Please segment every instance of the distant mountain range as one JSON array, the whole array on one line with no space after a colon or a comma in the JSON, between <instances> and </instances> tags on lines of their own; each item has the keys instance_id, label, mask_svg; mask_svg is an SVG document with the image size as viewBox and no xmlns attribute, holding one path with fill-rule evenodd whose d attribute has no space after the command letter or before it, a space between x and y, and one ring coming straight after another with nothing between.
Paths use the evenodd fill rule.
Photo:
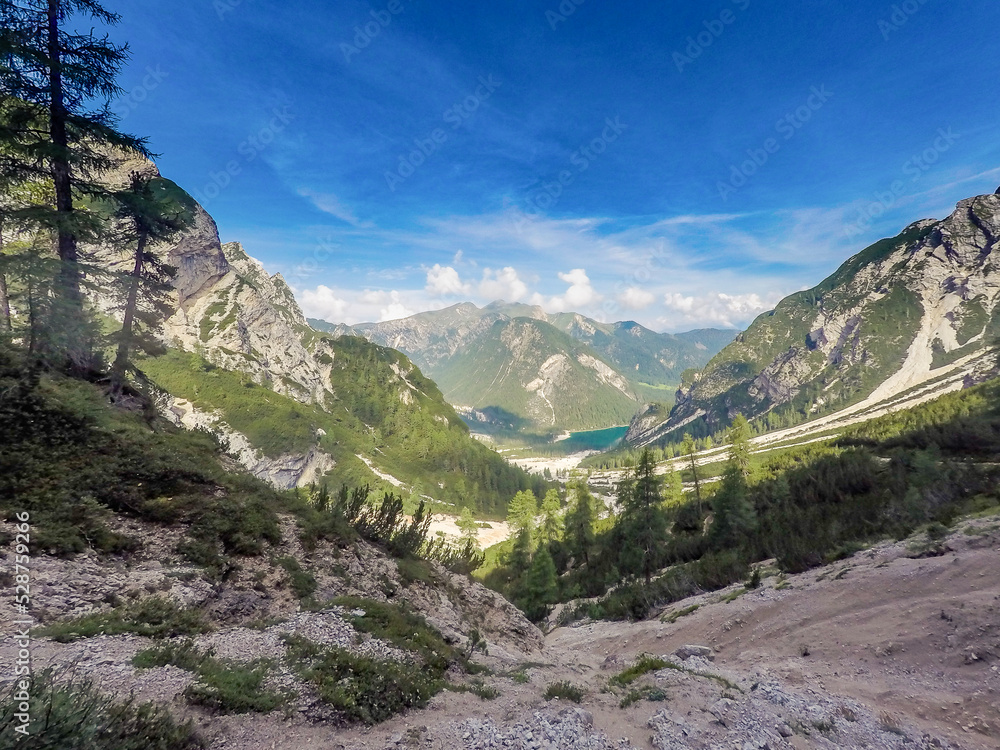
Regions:
<instances>
[{"instance_id":1,"label":"distant mountain range","mask_svg":"<svg viewBox=\"0 0 1000 750\"><path fill-rule=\"evenodd\" d=\"M481 426L542 432L592 429L627 423L645 401L670 402L684 371L704 366L738 332L708 329L674 335L654 332L634 322L601 323L576 313L548 314L538 306L496 302L481 308L469 302L399 320L347 326L309 318L312 327L340 336L352 334L403 352L439 385L447 400L462 412L467 420Z\"/></svg>"},{"instance_id":2,"label":"distant mountain range","mask_svg":"<svg viewBox=\"0 0 1000 750\"><path fill-rule=\"evenodd\" d=\"M854 256L815 288L786 297L772 311L762 315L698 373L686 378L670 416L654 410L640 416L633 424L626 439L634 446L678 439L685 431L704 435L724 428L737 413L756 420L763 429L786 427L826 415L857 413L887 402L927 396L980 380L996 368L996 343L1000 329L1000 195L992 194L961 200L953 214L944 220L919 220L895 237L881 240Z\"/></svg>"}]
</instances>

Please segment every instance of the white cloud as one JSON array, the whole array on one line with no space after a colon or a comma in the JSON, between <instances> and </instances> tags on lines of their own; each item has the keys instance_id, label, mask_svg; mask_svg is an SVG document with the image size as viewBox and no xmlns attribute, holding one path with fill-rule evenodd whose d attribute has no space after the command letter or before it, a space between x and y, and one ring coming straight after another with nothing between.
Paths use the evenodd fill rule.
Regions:
<instances>
[{"instance_id":1,"label":"white cloud","mask_svg":"<svg viewBox=\"0 0 1000 750\"><path fill-rule=\"evenodd\" d=\"M656 296L652 293L637 287L629 287L619 295L618 300L619 304L623 307L630 310L641 310L645 309L655 302Z\"/></svg>"},{"instance_id":2,"label":"white cloud","mask_svg":"<svg viewBox=\"0 0 1000 750\"><path fill-rule=\"evenodd\" d=\"M517 271L512 267L505 267L495 271L489 268L484 269L482 279L477 287L481 296L490 300L504 300L508 302L516 302L524 298L528 290L526 284L520 279Z\"/></svg>"},{"instance_id":3,"label":"white cloud","mask_svg":"<svg viewBox=\"0 0 1000 750\"><path fill-rule=\"evenodd\" d=\"M308 199L316 208L341 220L357 228L370 228L374 225L359 220L352 210L345 206L339 198L333 194L316 192L309 188L299 188L297 192L301 196Z\"/></svg>"},{"instance_id":4,"label":"white cloud","mask_svg":"<svg viewBox=\"0 0 1000 750\"><path fill-rule=\"evenodd\" d=\"M564 294L546 298L539 294L535 294L532 300L534 304L540 305L549 312L583 311L603 298L593 287L585 269L577 268L566 273L558 272L558 279L570 285Z\"/></svg>"},{"instance_id":5,"label":"white cloud","mask_svg":"<svg viewBox=\"0 0 1000 750\"><path fill-rule=\"evenodd\" d=\"M342 322L348 306L347 301L336 296L333 290L326 286L320 285L314 290L304 290L301 295L302 310L306 316L326 320L330 322Z\"/></svg>"},{"instance_id":6,"label":"white cloud","mask_svg":"<svg viewBox=\"0 0 1000 750\"><path fill-rule=\"evenodd\" d=\"M756 293L732 295L718 292L714 292L699 296L686 296L679 293L669 293L665 295L664 305L668 310L679 314L683 320L704 325L710 324L731 328L742 327L762 312L772 309L782 295L775 293L770 293L762 297ZM664 318L659 321L665 323L669 321Z\"/></svg>"},{"instance_id":7,"label":"white cloud","mask_svg":"<svg viewBox=\"0 0 1000 750\"><path fill-rule=\"evenodd\" d=\"M436 264L431 268L427 270L426 285L426 291L433 296L462 295L468 295L471 286L462 282L458 273L453 267Z\"/></svg>"},{"instance_id":8,"label":"white cloud","mask_svg":"<svg viewBox=\"0 0 1000 750\"><path fill-rule=\"evenodd\" d=\"M390 303L380 311L380 322L408 317L416 313L414 310L409 309L406 305L402 303L399 292L394 290L389 293Z\"/></svg>"}]
</instances>

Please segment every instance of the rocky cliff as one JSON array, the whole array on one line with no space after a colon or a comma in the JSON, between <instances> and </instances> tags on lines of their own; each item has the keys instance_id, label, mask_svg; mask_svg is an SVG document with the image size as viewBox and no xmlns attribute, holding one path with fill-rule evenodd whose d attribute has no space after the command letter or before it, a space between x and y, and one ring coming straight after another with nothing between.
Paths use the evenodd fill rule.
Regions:
<instances>
[{"instance_id":1,"label":"rocky cliff","mask_svg":"<svg viewBox=\"0 0 1000 750\"><path fill-rule=\"evenodd\" d=\"M1000 195L985 195L961 201L952 215L942 221L922 220L906 228L899 236L878 242L852 258L820 285L782 300L773 311L763 315L678 391L676 404L667 420L655 428L647 423L633 432L633 444L642 445L661 439L676 440L683 431L706 434L722 428L739 412L771 429L893 398L918 386L979 380L996 364L990 350L1000 331L1000 254L996 251L1000 230Z\"/></svg>"}]
</instances>

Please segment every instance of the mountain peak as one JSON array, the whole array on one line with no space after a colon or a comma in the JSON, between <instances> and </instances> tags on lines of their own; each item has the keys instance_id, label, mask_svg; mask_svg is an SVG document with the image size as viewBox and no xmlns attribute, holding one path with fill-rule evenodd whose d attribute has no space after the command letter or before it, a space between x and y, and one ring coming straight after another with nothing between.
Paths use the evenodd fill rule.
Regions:
<instances>
[{"instance_id":1,"label":"mountain peak","mask_svg":"<svg viewBox=\"0 0 1000 750\"><path fill-rule=\"evenodd\" d=\"M763 315L711 361L696 382L681 391L671 416L658 431L645 433L644 441L660 439L678 430L714 432L726 426L738 412L770 429L830 415L827 419L861 412L920 386L931 392L981 380L994 364L987 348L1000 332L1000 264L995 252L1000 234L1000 196L991 194L961 200L952 214L941 221L926 219L912 223L896 237L883 239L853 256L817 287L786 297L771 314Z\"/></svg>"}]
</instances>

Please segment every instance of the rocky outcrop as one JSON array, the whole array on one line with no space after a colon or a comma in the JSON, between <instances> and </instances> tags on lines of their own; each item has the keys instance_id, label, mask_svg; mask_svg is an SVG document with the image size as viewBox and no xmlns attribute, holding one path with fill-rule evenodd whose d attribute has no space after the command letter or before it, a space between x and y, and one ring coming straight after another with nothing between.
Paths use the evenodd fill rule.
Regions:
<instances>
[{"instance_id":1,"label":"rocky outcrop","mask_svg":"<svg viewBox=\"0 0 1000 750\"><path fill-rule=\"evenodd\" d=\"M318 482L324 474L335 467L334 459L315 446L303 454L292 454L271 458L264 456L250 441L246 436L227 425L220 415L201 411L185 400L167 396L167 404L163 411L165 416L179 426L189 429L201 429L216 435L227 449L227 453L232 456L253 475L279 489L290 489Z\"/></svg>"},{"instance_id":2,"label":"rocky outcrop","mask_svg":"<svg viewBox=\"0 0 1000 750\"><path fill-rule=\"evenodd\" d=\"M653 434L669 415L669 411L660 404L646 404L632 419L624 439L626 443L634 445L642 445L648 443L647 436Z\"/></svg>"},{"instance_id":3,"label":"rocky outcrop","mask_svg":"<svg viewBox=\"0 0 1000 750\"><path fill-rule=\"evenodd\" d=\"M1000 255L996 252L1000 231L1000 196L986 195L961 201L952 215L941 221L925 220L912 224L897 237L881 241L850 259L836 273L811 290L794 294L760 317L707 365L691 388L680 391L670 418L658 428L634 433L638 446L666 437L676 439L682 426L701 418L711 432L725 426L736 413L764 419L770 427L792 424L812 416L831 414L890 399L915 387L959 373L970 383L981 381L996 363L989 351L1000 331Z\"/></svg>"},{"instance_id":4,"label":"rocky outcrop","mask_svg":"<svg viewBox=\"0 0 1000 750\"><path fill-rule=\"evenodd\" d=\"M228 243L214 252L219 239L206 229L206 233L186 234L169 253L170 262L188 270L177 275L177 310L164 324L165 339L189 351L202 351L215 365L249 374L260 384L267 383L275 391L307 403L322 403L326 396L333 353L318 337L312 337L312 349L307 348L303 338L310 330L289 288L280 275L270 276L259 262L247 255L239 243Z\"/></svg>"}]
</instances>

